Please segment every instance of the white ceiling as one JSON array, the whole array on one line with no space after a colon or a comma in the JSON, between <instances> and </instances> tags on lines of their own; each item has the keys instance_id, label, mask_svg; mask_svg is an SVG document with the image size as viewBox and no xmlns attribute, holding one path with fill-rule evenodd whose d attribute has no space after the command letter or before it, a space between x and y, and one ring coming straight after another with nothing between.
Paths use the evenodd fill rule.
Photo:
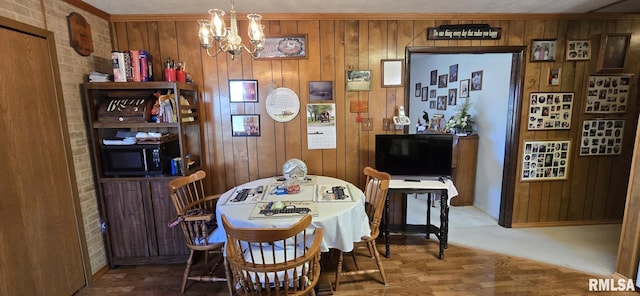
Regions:
<instances>
[{"instance_id":1,"label":"white ceiling","mask_svg":"<svg viewBox=\"0 0 640 296\"><path fill-rule=\"evenodd\" d=\"M579 13L598 12L621 13L640 13L640 1L636 0L394 0L264 0L260 1L252 0L236 0L235 7L238 13L247 13L251 12L262 13L493 13ZM111 15L142 14L204 14L210 8L219 8L228 12L230 5L229 0L91 0L83 1Z\"/></svg>"}]
</instances>

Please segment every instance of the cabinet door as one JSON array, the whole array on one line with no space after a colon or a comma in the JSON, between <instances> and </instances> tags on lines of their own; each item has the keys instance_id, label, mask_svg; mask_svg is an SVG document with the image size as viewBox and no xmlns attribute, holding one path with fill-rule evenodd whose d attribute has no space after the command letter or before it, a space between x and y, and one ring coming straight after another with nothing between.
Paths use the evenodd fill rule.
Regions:
<instances>
[{"instance_id":1,"label":"cabinet door","mask_svg":"<svg viewBox=\"0 0 640 296\"><path fill-rule=\"evenodd\" d=\"M176 211L168 191L167 185L168 181L150 181L151 198L151 202L153 210L153 216L156 236L157 250L159 256L188 254L189 252L185 244L182 232L180 227L169 228L167 225L170 221L176 217Z\"/></svg>"},{"instance_id":2,"label":"cabinet door","mask_svg":"<svg viewBox=\"0 0 640 296\"><path fill-rule=\"evenodd\" d=\"M147 225L145 221L145 210L143 200L142 190L140 182L130 181L119 181L117 182L106 182L102 184L103 188L107 228L111 259L111 264L120 264L119 259L130 257L146 257L150 255Z\"/></svg>"}]
</instances>

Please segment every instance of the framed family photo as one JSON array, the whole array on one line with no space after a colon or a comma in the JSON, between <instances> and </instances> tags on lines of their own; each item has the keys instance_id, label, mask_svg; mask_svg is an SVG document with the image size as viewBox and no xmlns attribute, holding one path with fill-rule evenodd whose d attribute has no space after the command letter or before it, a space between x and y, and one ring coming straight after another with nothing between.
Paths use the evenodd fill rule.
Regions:
<instances>
[{"instance_id":1,"label":"framed family photo","mask_svg":"<svg viewBox=\"0 0 640 296\"><path fill-rule=\"evenodd\" d=\"M540 62L555 61L556 45L556 39L534 39L531 43L531 57L530 62Z\"/></svg>"},{"instance_id":2,"label":"framed family photo","mask_svg":"<svg viewBox=\"0 0 640 296\"><path fill-rule=\"evenodd\" d=\"M241 102L258 103L258 80L232 80L234 79L228 81L229 91L229 96L230 102Z\"/></svg>"},{"instance_id":3,"label":"framed family photo","mask_svg":"<svg viewBox=\"0 0 640 296\"><path fill-rule=\"evenodd\" d=\"M627 54L628 52L630 42L631 34L602 34L601 43L598 61L598 67L597 72L610 71L623 71Z\"/></svg>"},{"instance_id":4,"label":"framed family photo","mask_svg":"<svg viewBox=\"0 0 640 296\"><path fill-rule=\"evenodd\" d=\"M470 89L471 91L482 90L483 71L482 70L478 71L472 72L471 77L471 84Z\"/></svg>"},{"instance_id":5,"label":"framed family photo","mask_svg":"<svg viewBox=\"0 0 640 296\"><path fill-rule=\"evenodd\" d=\"M232 137L251 136L260 136L260 114L231 114L232 128Z\"/></svg>"},{"instance_id":6,"label":"framed family photo","mask_svg":"<svg viewBox=\"0 0 640 296\"><path fill-rule=\"evenodd\" d=\"M460 98L465 98L469 97L469 85L470 81L469 79L465 79L460 81Z\"/></svg>"},{"instance_id":7,"label":"framed family photo","mask_svg":"<svg viewBox=\"0 0 640 296\"><path fill-rule=\"evenodd\" d=\"M430 85L437 85L438 83L438 79L437 70L432 70L430 73Z\"/></svg>"},{"instance_id":8,"label":"framed family photo","mask_svg":"<svg viewBox=\"0 0 640 296\"><path fill-rule=\"evenodd\" d=\"M591 59L591 40L567 40L566 51L566 61L582 61Z\"/></svg>"}]
</instances>

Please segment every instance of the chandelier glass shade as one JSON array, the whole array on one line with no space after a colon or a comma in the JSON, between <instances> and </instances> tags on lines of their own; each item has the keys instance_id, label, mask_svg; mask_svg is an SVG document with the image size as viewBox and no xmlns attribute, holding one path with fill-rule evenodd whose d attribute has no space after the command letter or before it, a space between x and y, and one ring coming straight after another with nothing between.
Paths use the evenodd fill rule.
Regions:
<instances>
[{"instance_id":1,"label":"chandelier glass shade","mask_svg":"<svg viewBox=\"0 0 640 296\"><path fill-rule=\"evenodd\" d=\"M248 35L250 42L250 48L244 45L238 32L238 28L236 12L234 6L234 0L231 0L230 20L230 25L227 29L224 19L225 11L218 9L209 9L210 20L198 19L199 29L199 38L201 46L204 48L209 56L214 57L223 52L229 53L234 61L243 51L247 51L252 57L257 57L264 46L264 27L261 23L262 15L253 13L246 15L249 20ZM214 48L215 45L214 54L210 49Z\"/></svg>"}]
</instances>

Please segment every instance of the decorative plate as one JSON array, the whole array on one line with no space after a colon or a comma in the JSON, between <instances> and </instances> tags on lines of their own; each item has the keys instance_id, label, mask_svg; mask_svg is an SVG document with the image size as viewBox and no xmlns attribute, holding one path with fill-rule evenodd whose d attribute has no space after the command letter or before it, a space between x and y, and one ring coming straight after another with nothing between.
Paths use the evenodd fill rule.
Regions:
<instances>
[{"instance_id":1,"label":"decorative plate","mask_svg":"<svg viewBox=\"0 0 640 296\"><path fill-rule=\"evenodd\" d=\"M300 106L299 96L289 88L276 88L270 92L266 99L266 103L265 104L266 110L270 117L279 122L287 122L295 118L299 112Z\"/></svg>"}]
</instances>

